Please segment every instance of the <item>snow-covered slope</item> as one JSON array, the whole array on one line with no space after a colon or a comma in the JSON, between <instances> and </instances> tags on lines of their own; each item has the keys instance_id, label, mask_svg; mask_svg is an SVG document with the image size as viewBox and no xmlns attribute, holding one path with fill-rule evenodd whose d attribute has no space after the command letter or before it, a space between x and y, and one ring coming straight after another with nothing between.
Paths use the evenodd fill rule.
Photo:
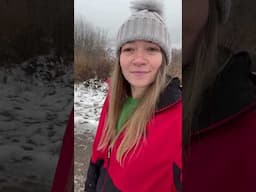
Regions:
<instances>
[{"instance_id":1,"label":"snow-covered slope","mask_svg":"<svg viewBox=\"0 0 256 192\"><path fill-rule=\"evenodd\" d=\"M74 95L75 117L75 134L77 134L90 133L95 134L96 128L99 118L101 110L104 100L106 96L107 88L107 84L105 83L101 83L101 82L96 84L93 79L80 84L75 84L74 91Z\"/></svg>"},{"instance_id":2,"label":"snow-covered slope","mask_svg":"<svg viewBox=\"0 0 256 192\"><path fill-rule=\"evenodd\" d=\"M35 57L12 68L1 68L0 73L0 168L0 191L50 191L50 189L57 163L63 135L65 130L69 114L73 105L73 70L72 65L68 65L64 63L63 59L49 55L44 56Z\"/></svg>"},{"instance_id":3,"label":"snow-covered slope","mask_svg":"<svg viewBox=\"0 0 256 192\"><path fill-rule=\"evenodd\" d=\"M75 148L74 177L74 181L75 187L74 185L75 192L83 192L84 184L86 173L90 159L91 153L91 149L94 136L97 128L98 122L100 115L102 106L104 102L107 92L107 84L92 79L81 84L75 84L74 90L75 122Z\"/></svg>"}]
</instances>

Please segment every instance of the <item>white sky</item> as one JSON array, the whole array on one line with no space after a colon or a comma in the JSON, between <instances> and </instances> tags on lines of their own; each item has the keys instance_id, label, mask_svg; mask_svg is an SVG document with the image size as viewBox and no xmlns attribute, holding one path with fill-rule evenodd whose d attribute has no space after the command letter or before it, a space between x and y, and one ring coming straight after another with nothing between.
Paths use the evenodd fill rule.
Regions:
<instances>
[{"instance_id":1,"label":"white sky","mask_svg":"<svg viewBox=\"0 0 256 192\"><path fill-rule=\"evenodd\" d=\"M115 35L116 35L117 31L121 25L131 14L130 4L131 0L74 0L75 12L75 18L81 17L95 26L95 27L99 27L107 31L109 38L114 39ZM182 0L164 0L164 12L166 20L166 23L170 32L173 47L181 48L182 18Z\"/></svg>"}]
</instances>

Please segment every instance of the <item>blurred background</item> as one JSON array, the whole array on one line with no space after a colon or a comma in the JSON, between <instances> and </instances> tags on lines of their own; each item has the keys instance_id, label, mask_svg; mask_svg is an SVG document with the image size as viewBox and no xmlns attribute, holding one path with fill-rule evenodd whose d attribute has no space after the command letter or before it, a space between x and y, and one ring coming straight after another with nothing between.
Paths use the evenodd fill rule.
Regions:
<instances>
[{"instance_id":1,"label":"blurred background","mask_svg":"<svg viewBox=\"0 0 256 192\"><path fill-rule=\"evenodd\" d=\"M23 0L0 0L0 74L0 129L0 191L25 192L50 192L61 148L63 136L67 125L69 115L73 107L73 53L74 43L73 39L74 29L74 0L35 0L31 1Z\"/></svg>"}]
</instances>

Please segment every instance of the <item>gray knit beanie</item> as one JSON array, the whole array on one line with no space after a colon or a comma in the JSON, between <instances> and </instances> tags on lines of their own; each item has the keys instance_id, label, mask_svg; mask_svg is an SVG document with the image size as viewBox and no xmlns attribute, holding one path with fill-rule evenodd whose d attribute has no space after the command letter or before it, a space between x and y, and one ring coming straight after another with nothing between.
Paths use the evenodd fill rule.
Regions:
<instances>
[{"instance_id":1,"label":"gray knit beanie","mask_svg":"<svg viewBox=\"0 0 256 192\"><path fill-rule=\"evenodd\" d=\"M226 23L229 17L231 8L231 0L217 0L217 8L219 12L220 16L220 23L224 24L225 23Z\"/></svg>"},{"instance_id":2,"label":"gray knit beanie","mask_svg":"<svg viewBox=\"0 0 256 192\"><path fill-rule=\"evenodd\" d=\"M134 12L122 25L119 30L117 36L117 40L116 49L118 53L121 47L126 43L130 41L139 40L143 40L150 41L159 45L162 49L166 56L167 64L171 63L171 44L170 37L168 32L167 27L163 18L163 7L162 3L156 0L136 0L131 3L132 5L131 7Z\"/></svg>"}]
</instances>

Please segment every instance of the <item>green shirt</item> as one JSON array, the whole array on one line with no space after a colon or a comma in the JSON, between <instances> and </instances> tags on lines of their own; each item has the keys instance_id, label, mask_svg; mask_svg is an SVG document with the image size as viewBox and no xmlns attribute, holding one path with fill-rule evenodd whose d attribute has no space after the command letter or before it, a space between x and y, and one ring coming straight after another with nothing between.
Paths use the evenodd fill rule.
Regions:
<instances>
[{"instance_id":1,"label":"green shirt","mask_svg":"<svg viewBox=\"0 0 256 192\"><path fill-rule=\"evenodd\" d=\"M126 120L129 119L129 118L135 109L137 105L139 102L139 100L137 99L131 98L133 97L128 97L126 101L124 102L121 112L118 122L117 127L117 131L118 133L121 129Z\"/></svg>"}]
</instances>

